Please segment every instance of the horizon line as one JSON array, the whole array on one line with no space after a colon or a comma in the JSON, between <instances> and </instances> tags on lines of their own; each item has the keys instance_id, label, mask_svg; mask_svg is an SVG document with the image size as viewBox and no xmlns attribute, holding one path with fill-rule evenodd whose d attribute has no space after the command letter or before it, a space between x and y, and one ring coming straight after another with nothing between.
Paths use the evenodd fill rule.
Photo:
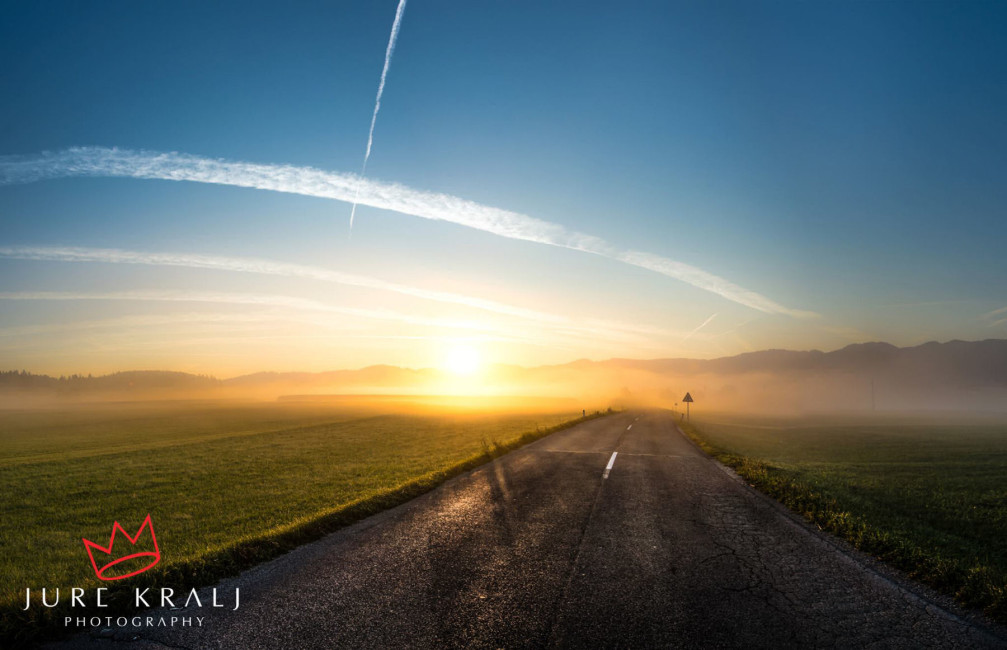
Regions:
<instances>
[{"instance_id":1,"label":"horizon line","mask_svg":"<svg viewBox=\"0 0 1007 650\"><path fill-rule=\"evenodd\" d=\"M601 359L594 359L583 357L561 363L530 366L497 362L485 364L489 367L503 367L527 370L560 367L584 362L599 364L615 361L646 362L677 361L714 361L770 352L814 353L829 354L841 351L851 347L869 345L884 345L900 350L914 349L930 345L946 345L954 343L964 343L971 344L997 342L1007 343L1007 338L992 338L969 340L953 338L941 341L936 339L912 345L901 346L884 341L866 341L850 343L842 347L829 350L805 349L768 348L726 356L712 357L654 357L650 358L612 357ZM414 372L431 371L447 374L451 372L432 366L409 367L386 363L377 363L364 366L314 371L310 370L259 370L240 374L229 377L217 377L217 375L166 369L140 369L118 370L97 375L92 372L86 373L89 378L100 378L129 373L171 373L206 378L223 382L260 374L298 374L317 375L338 372L357 372L374 368L390 368ZM48 377L54 379L86 376L78 372L68 374L60 373L59 377L46 373L37 373L24 368L18 369L0 370L0 375L13 373L17 374L24 373L38 377Z\"/></svg>"}]
</instances>

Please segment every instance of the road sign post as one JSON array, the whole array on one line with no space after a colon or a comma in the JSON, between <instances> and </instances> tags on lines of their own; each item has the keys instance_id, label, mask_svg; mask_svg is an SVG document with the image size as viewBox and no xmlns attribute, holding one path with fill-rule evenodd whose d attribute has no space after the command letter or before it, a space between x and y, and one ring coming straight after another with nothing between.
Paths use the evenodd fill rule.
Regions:
<instances>
[{"instance_id":1,"label":"road sign post","mask_svg":"<svg viewBox=\"0 0 1007 650\"><path fill-rule=\"evenodd\" d=\"M683 402L687 404L687 421L690 420L690 414L689 412L690 408L690 404L695 401L691 396L691 394L687 392L686 396L683 398Z\"/></svg>"}]
</instances>

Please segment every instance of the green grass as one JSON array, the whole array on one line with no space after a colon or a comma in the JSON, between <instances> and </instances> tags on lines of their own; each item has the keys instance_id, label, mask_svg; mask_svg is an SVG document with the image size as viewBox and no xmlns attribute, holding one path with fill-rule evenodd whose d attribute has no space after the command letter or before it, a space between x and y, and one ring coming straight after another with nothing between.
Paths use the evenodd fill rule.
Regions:
<instances>
[{"instance_id":1,"label":"green grass","mask_svg":"<svg viewBox=\"0 0 1007 650\"><path fill-rule=\"evenodd\" d=\"M891 418L869 422L847 419L775 421L771 420L712 418L683 425L683 430L712 455L737 471L744 479L825 530L845 538L856 547L887 562L956 599L964 606L978 608L997 621L1007 623L1007 424L928 424Z\"/></svg>"},{"instance_id":2,"label":"green grass","mask_svg":"<svg viewBox=\"0 0 1007 650\"><path fill-rule=\"evenodd\" d=\"M97 581L80 538L106 543L115 519L132 533L150 512L162 554L160 565L126 582L133 585L205 584L429 490L446 479L579 418L580 413L495 414L477 413L384 413L346 406L308 405L192 404L167 407L101 407L69 411L4 412L0 432L0 489L4 525L0 529L0 638L22 641L54 627L62 612L34 607L26 614L19 611L25 587L116 586Z\"/></svg>"}]
</instances>

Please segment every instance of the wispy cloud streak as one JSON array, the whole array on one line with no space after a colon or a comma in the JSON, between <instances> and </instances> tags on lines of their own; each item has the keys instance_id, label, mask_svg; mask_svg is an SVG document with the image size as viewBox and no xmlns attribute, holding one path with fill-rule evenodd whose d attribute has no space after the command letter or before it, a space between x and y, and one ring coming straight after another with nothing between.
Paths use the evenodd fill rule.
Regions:
<instances>
[{"instance_id":1,"label":"wispy cloud streak","mask_svg":"<svg viewBox=\"0 0 1007 650\"><path fill-rule=\"evenodd\" d=\"M127 329L198 324L258 324L280 320L277 316L270 314L248 313L235 314L194 312L163 315L136 315L105 319L6 327L0 329L0 338L34 336L42 334L72 332L78 333L84 330L99 329Z\"/></svg>"},{"instance_id":2,"label":"wispy cloud streak","mask_svg":"<svg viewBox=\"0 0 1007 650\"><path fill-rule=\"evenodd\" d=\"M497 329L483 324L458 321L432 319L417 317L389 310L373 310L336 306L312 300L279 295L239 293L231 292L156 290L140 290L136 291L81 292L77 291L36 291L0 292L0 300L33 301L125 301L180 302L245 305L329 313L355 317L402 322L444 328L491 330Z\"/></svg>"},{"instance_id":3,"label":"wispy cloud streak","mask_svg":"<svg viewBox=\"0 0 1007 650\"><path fill-rule=\"evenodd\" d=\"M1007 324L1007 318L1000 318L1007 313L1007 307L997 309L993 310L983 315L981 319L989 321L987 326L991 328Z\"/></svg>"},{"instance_id":4,"label":"wispy cloud streak","mask_svg":"<svg viewBox=\"0 0 1007 650\"><path fill-rule=\"evenodd\" d=\"M534 321L558 328L572 328L610 336L623 332L656 336L673 336L674 332L644 325L597 319L575 322L567 317L475 297L399 284L371 277L341 272L321 267L289 263L266 259L220 256L170 252L151 252L75 247L0 246L0 259L14 259L71 263L99 263L178 267L258 274L305 279L397 293L424 300L453 304L518 318Z\"/></svg>"},{"instance_id":5,"label":"wispy cloud streak","mask_svg":"<svg viewBox=\"0 0 1007 650\"><path fill-rule=\"evenodd\" d=\"M278 320L303 320L299 317L293 319L290 313L319 314L329 318L334 315L399 322L411 325L429 326L437 330L447 329L470 336L472 332L482 332L481 337L490 336L497 340L554 348L561 347L575 339L588 343L598 344L599 336L604 340L621 341L620 345L631 344L635 339L622 332L586 327L556 327L545 330L545 335L529 335L526 330L502 327L487 322L424 318L389 310L362 309L339 306L313 300L282 295L227 292L177 290L130 290L126 291L26 291L0 292L0 301L115 301L138 302L205 303L216 305L238 305L267 310L266 316ZM449 340L458 340L459 336L445 335ZM76 329L80 323L70 325L69 329ZM13 334L24 333L16 329ZM332 323L328 320L317 324ZM0 329L0 337L5 330Z\"/></svg>"},{"instance_id":6,"label":"wispy cloud streak","mask_svg":"<svg viewBox=\"0 0 1007 650\"><path fill-rule=\"evenodd\" d=\"M371 326L333 322L329 316L284 309L282 315L275 310L245 313L198 312L158 315L135 315L106 319L7 327L0 328L0 347L22 349L26 346L52 347L54 340L44 335L72 333L77 335L106 330L113 332L117 344L128 332L135 333L146 330L154 331L158 342L165 344L168 340L160 335L184 328L201 327L208 333L220 333L216 340L232 341L236 334L243 332L264 332L277 323L291 322L322 328L320 333L311 334L301 331L295 334L272 334L271 338L322 339L336 337L340 339L375 340L428 340L455 343L459 341L517 343L555 349L562 339L543 341L525 337L498 334L474 333L443 335L406 335L373 333ZM59 341L70 346L77 345L79 340L61 336ZM223 330L215 326L226 326Z\"/></svg>"},{"instance_id":7,"label":"wispy cloud streak","mask_svg":"<svg viewBox=\"0 0 1007 650\"><path fill-rule=\"evenodd\" d=\"M483 205L454 196L417 190L400 185L369 180L352 174L328 172L308 167L225 161L175 153L158 153L89 147L31 156L0 156L0 184L21 184L56 178L79 176L140 178L199 182L269 190L352 202L355 198L362 204L427 219L450 222L508 238L539 243L590 253L653 271L684 282L764 313L788 315L794 317L818 317L815 313L788 308L766 297L699 268L675 260L645 252L619 249L598 237L570 230L561 225L514 212Z\"/></svg>"},{"instance_id":8,"label":"wispy cloud streak","mask_svg":"<svg viewBox=\"0 0 1007 650\"><path fill-rule=\"evenodd\" d=\"M366 170L373 144L373 137L377 118L381 105L381 101L385 86L387 77L406 5L406 0L400 0L398 4L386 50L386 52L369 129L366 149L361 170L361 177L366 176ZM349 227L352 231L358 201L355 197L351 210Z\"/></svg>"},{"instance_id":9,"label":"wispy cloud streak","mask_svg":"<svg viewBox=\"0 0 1007 650\"><path fill-rule=\"evenodd\" d=\"M461 305L501 314L555 323L564 322L562 317L493 301L454 293L430 290L386 281L376 278L346 273L325 268L258 258L232 257L170 252L163 253L109 249L65 247L0 246L0 258L62 262L128 264L206 269L307 279L392 292L427 300Z\"/></svg>"}]
</instances>

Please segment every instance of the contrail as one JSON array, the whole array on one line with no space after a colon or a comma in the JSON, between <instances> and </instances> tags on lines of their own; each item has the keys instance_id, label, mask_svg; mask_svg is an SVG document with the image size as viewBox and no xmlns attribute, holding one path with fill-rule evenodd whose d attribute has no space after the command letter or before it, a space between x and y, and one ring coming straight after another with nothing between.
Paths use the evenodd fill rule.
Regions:
<instances>
[{"instance_id":1,"label":"contrail","mask_svg":"<svg viewBox=\"0 0 1007 650\"><path fill-rule=\"evenodd\" d=\"M395 184L373 181L351 174L327 172L309 167L225 161L177 153L159 153L91 147L28 156L0 156L0 185L20 184L65 177L125 177L199 182L277 191L350 202L356 197L359 203L426 219L450 222L508 238L533 242L590 253L656 272L718 295L726 299L762 312L801 318L818 318L818 314L786 307L766 297L699 268L664 257L644 252L619 249L598 237L569 230L561 225L514 212L483 205L454 196L418 190Z\"/></svg>"},{"instance_id":2,"label":"contrail","mask_svg":"<svg viewBox=\"0 0 1007 650\"><path fill-rule=\"evenodd\" d=\"M707 326L711 322L720 314L714 313L704 321L701 324L691 331L683 338L683 342L689 339L694 335Z\"/></svg>"},{"instance_id":3,"label":"contrail","mask_svg":"<svg viewBox=\"0 0 1007 650\"><path fill-rule=\"evenodd\" d=\"M374 131L389 68L399 31L407 0L400 0L396 12L386 51L384 62L369 130L367 144L361 170L361 177L366 176L366 169L372 148ZM357 203L356 197L352 205L349 226L352 231ZM359 186L357 192L359 195Z\"/></svg>"}]
</instances>

